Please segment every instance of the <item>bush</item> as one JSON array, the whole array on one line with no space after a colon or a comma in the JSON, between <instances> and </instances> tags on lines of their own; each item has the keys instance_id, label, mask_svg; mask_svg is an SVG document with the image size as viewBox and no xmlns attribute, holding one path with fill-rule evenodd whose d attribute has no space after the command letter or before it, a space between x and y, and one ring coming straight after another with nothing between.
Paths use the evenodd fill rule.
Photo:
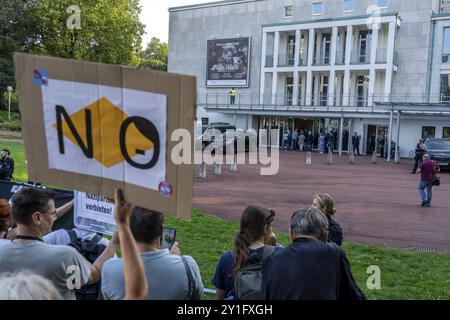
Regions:
<instances>
[{"instance_id":1,"label":"bush","mask_svg":"<svg viewBox=\"0 0 450 320\"><path fill-rule=\"evenodd\" d=\"M11 118L11 121L1 122L0 124L0 128L1 130L16 131L21 131L21 124L20 120Z\"/></svg>"},{"instance_id":2,"label":"bush","mask_svg":"<svg viewBox=\"0 0 450 320\"><path fill-rule=\"evenodd\" d=\"M16 90L13 90L11 96L11 111L17 112L18 110L18 103L17 94ZM8 91L4 91L3 94L3 102L4 102L2 106L0 106L2 110L4 110L8 111Z\"/></svg>"}]
</instances>

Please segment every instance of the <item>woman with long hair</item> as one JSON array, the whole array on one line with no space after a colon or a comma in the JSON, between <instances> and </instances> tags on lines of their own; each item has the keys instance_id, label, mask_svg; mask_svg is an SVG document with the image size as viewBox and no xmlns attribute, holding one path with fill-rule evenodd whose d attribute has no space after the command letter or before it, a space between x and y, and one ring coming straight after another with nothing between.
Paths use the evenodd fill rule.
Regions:
<instances>
[{"instance_id":1,"label":"woman with long hair","mask_svg":"<svg viewBox=\"0 0 450 320\"><path fill-rule=\"evenodd\" d=\"M216 272L212 281L216 288L216 300L223 300L232 294L233 290L233 282L236 275L240 269L248 265L261 262L264 247L272 236L272 230L271 226L274 220L275 212L266 208L255 206L249 206L243 212L240 223L240 228L236 234L233 243L233 249L223 254L220 258L216 268Z\"/></svg>"},{"instance_id":2,"label":"woman with long hair","mask_svg":"<svg viewBox=\"0 0 450 320\"><path fill-rule=\"evenodd\" d=\"M341 246L343 238L343 234L341 226L335 221L331 217L336 213L336 209L334 207L334 202L332 197L328 194L319 194L314 195L312 207L319 209L322 213L326 215L329 223L329 232L328 241L333 242Z\"/></svg>"},{"instance_id":3,"label":"woman with long hair","mask_svg":"<svg viewBox=\"0 0 450 320\"><path fill-rule=\"evenodd\" d=\"M6 200L2 199L0 199L0 239L10 239L12 234L10 230L10 229L13 225L13 223L11 215L11 209L10 205Z\"/></svg>"}]
</instances>

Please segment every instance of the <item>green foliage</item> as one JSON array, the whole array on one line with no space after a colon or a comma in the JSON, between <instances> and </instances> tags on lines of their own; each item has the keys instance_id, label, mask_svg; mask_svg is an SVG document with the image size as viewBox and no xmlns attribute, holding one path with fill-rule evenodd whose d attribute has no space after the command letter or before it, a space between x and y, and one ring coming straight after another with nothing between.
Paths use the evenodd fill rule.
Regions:
<instances>
[{"instance_id":1,"label":"green foliage","mask_svg":"<svg viewBox=\"0 0 450 320\"><path fill-rule=\"evenodd\" d=\"M40 0L31 10L33 16L38 18L31 51L66 58L73 58L83 60L114 64L133 65L137 66L138 62L137 55L140 49L144 26L139 20L140 9L139 0ZM67 13L67 8L73 5L80 7L81 29L67 27L67 22L72 13Z\"/></svg>"},{"instance_id":2,"label":"green foliage","mask_svg":"<svg viewBox=\"0 0 450 320\"><path fill-rule=\"evenodd\" d=\"M20 114L16 112L11 112L11 119L8 118L8 111L0 111L0 130L21 131L21 127Z\"/></svg>"},{"instance_id":3,"label":"green foliage","mask_svg":"<svg viewBox=\"0 0 450 320\"><path fill-rule=\"evenodd\" d=\"M15 90L11 92L11 111L17 112L18 110L18 106L17 91ZM8 110L8 99L9 93L8 91L4 91L3 94L3 104L1 107L2 110Z\"/></svg>"},{"instance_id":4,"label":"green foliage","mask_svg":"<svg viewBox=\"0 0 450 320\"><path fill-rule=\"evenodd\" d=\"M153 37L147 47L144 51L140 52L139 56L141 60L139 67L144 68L155 70L163 71L167 71L168 57L168 44L161 42L159 38Z\"/></svg>"}]
</instances>

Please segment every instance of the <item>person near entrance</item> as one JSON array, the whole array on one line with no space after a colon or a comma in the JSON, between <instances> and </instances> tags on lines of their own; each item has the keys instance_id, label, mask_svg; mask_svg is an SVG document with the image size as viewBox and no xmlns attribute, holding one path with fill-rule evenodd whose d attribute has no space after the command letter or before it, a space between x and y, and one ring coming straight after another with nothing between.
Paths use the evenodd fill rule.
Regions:
<instances>
[{"instance_id":1,"label":"person near entrance","mask_svg":"<svg viewBox=\"0 0 450 320\"><path fill-rule=\"evenodd\" d=\"M233 87L232 87L229 93L230 97L230 105L234 105L235 104L235 100L237 93L236 89Z\"/></svg>"},{"instance_id":2,"label":"person near entrance","mask_svg":"<svg viewBox=\"0 0 450 320\"><path fill-rule=\"evenodd\" d=\"M353 153L358 155L359 157L360 153L359 148L360 142L360 138L357 134L357 132L354 132L354 134L352 138Z\"/></svg>"},{"instance_id":3,"label":"person near entrance","mask_svg":"<svg viewBox=\"0 0 450 320\"><path fill-rule=\"evenodd\" d=\"M313 132L309 131L306 136L305 138L305 142L307 150L307 152L311 152L313 147L313 138L312 133Z\"/></svg>"},{"instance_id":4,"label":"person near entrance","mask_svg":"<svg viewBox=\"0 0 450 320\"><path fill-rule=\"evenodd\" d=\"M422 163L423 156L426 154L426 147L424 143L424 139L419 139L419 141L415 149L415 155L414 159L415 159L414 167L411 173L411 174L415 174L420 163Z\"/></svg>"},{"instance_id":5,"label":"person near entrance","mask_svg":"<svg viewBox=\"0 0 450 320\"><path fill-rule=\"evenodd\" d=\"M419 195L422 201L421 206L424 207L430 207L431 205L432 197L433 179L440 170L440 169L436 162L430 159L429 154L423 154L423 160L419 167L417 171L421 175L418 188ZM427 194L425 194L425 189L427 189Z\"/></svg>"},{"instance_id":6,"label":"person near entrance","mask_svg":"<svg viewBox=\"0 0 450 320\"><path fill-rule=\"evenodd\" d=\"M295 129L292 134L292 142L291 149L293 150L297 150L298 148L298 137L299 139L298 131L299 130Z\"/></svg>"},{"instance_id":7,"label":"person near entrance","mask_svg":"<svg viewBox=\"0 0 450 320\"><path fill-rule=\"evenodd\" d=\"M306 138L303 130L301 130L300 133L298 140L299 147L299 151L303 151L304 144L305 142L305 138Z\"/></svg>"}]
</instances>

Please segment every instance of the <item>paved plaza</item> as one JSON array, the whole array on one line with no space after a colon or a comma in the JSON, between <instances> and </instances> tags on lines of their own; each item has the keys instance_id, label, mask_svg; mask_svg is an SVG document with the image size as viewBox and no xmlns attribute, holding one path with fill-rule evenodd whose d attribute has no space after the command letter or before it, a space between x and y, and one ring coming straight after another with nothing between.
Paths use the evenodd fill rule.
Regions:
<instances>
[{"instance_id":1,"label":"paved plaza","mask_svg":"<svg viewBox=\"0 0 450 320\"><path fill-rule=\"evenodd\" d=\"M195 178L193 207L228 220L238 221L243 210L248 204L259 204L275 210L277 214L274 226L276 230L287 232L291 214L297 209L311 204L313 195L320 192L332 194L337 212L334 219L343 227L345 241L352 241L360 243L384 245L390 247L429 249L439 251L450 251L450 172L441 173L442 186L435 188L432 208L421 208L417 188L419 175L411 175L412 161L403 159L400 164L388 163L383 159L379 159L377 164L371 164L371 157L356 157L356 164L349 164L347 155L340 157L335 154L333 158L333 165L327 165L325 155L313 154L312 166L305 165L305 153L280 151L280 170L276 176L260 176L260 165L240 165L237 172L230 172L229 166L223 166L221 176L214 175L214 167L207 167L207 179Z\"/></svg>"}]
</instances>

